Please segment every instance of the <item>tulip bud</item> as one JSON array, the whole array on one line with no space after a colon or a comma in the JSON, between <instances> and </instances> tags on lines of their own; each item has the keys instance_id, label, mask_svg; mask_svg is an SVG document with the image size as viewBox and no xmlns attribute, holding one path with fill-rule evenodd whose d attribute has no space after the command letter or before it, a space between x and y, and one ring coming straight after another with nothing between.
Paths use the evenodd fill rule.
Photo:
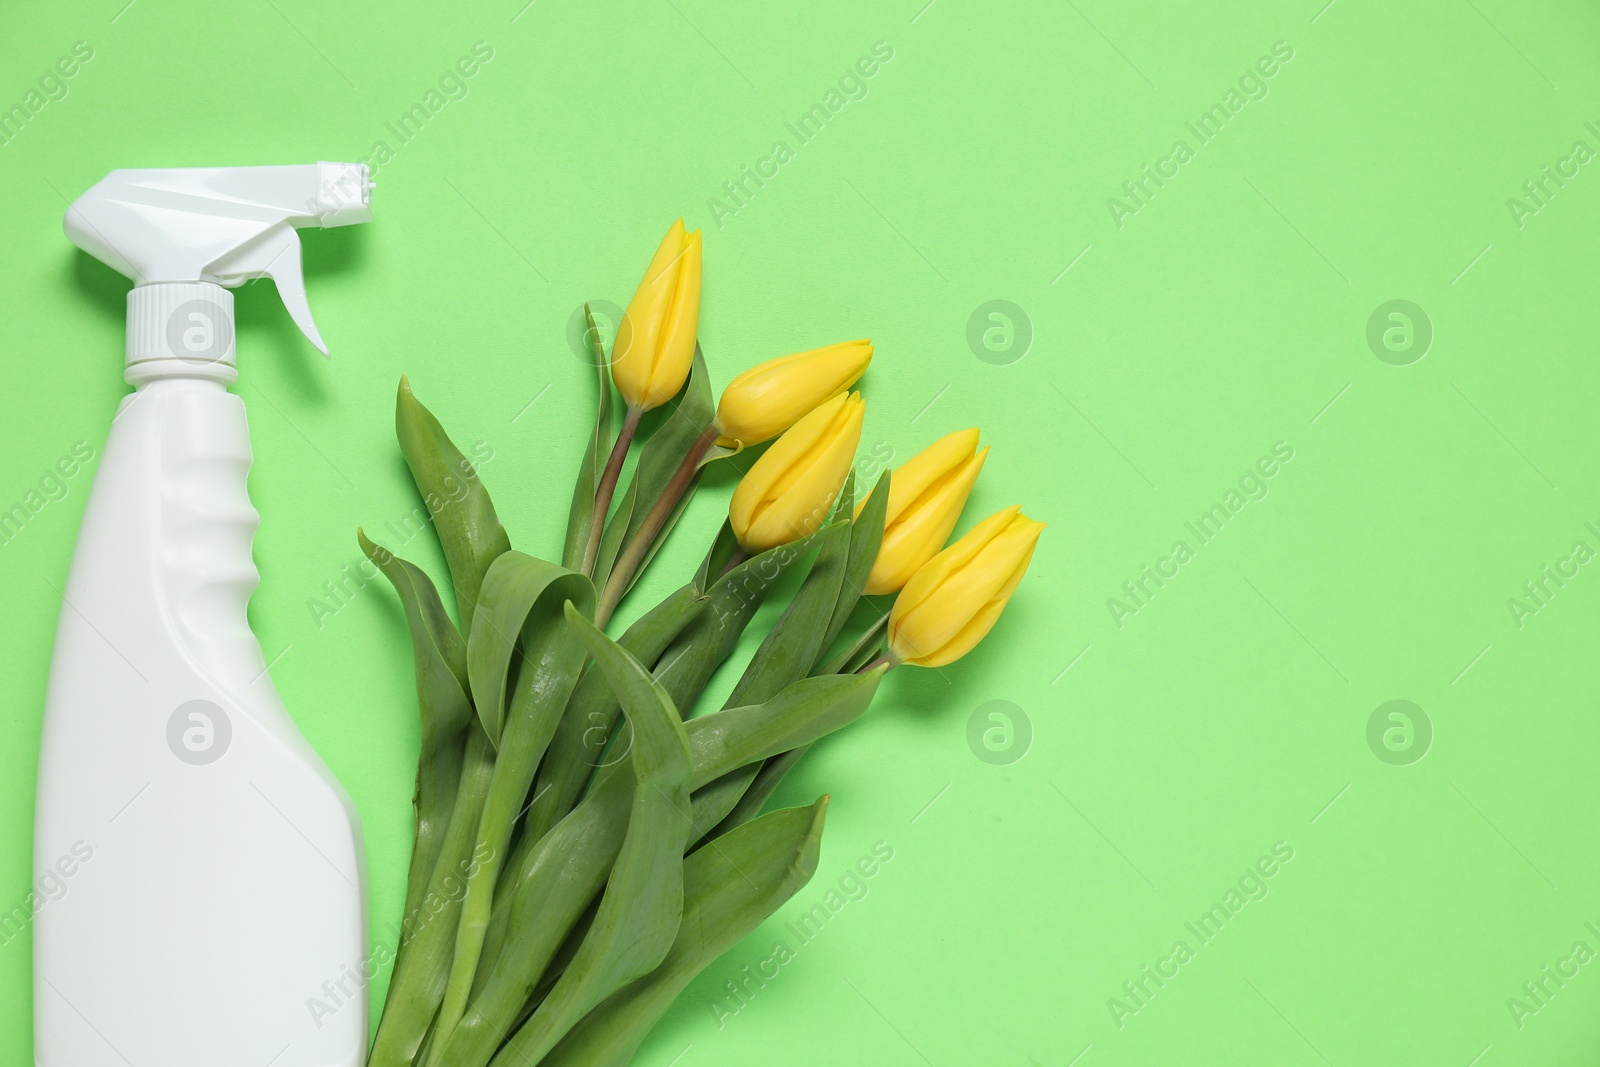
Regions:
<instances>
[{"instance_id":1,"label":"tulip bud","mask_svg":"<svg viewBox=\"0 0 1600 1067\"><path fill-rule=\"evenodd\" d=\"M696 339L701 281L701 232L687 233L680 218L669 230L657 250L619 326L611 363L613 381L628 406L646 411L661 406L681 390L691 369Z\"/></svg>"},{"instance_id":2,"label":"tulip bud","mask_svg":"<svg viewBox=\"0 0 1600 1067\"><path fill-rule=\"evenodd\" d=\"M819 405L850 388L862 376L874 352L869 340L856 340L771 359L738 375L728 384L720 400L715 421L722 446L751 446L778 436Z\"/></svg>"},{"instance_id":3,"label":"tulip bud","mask_svg":"<svg viewBox=\"0 0 1600 1067\"><path fill-rule=\"evenodd\" d=\"M979 435L977 428L950 433L894 471L886 508L883 541L863 591L868 596L898 592L924 564L943 548L960 515L989 450L976 451ZM865 505L865 498L856 507L857 516Z\"/></svg>"},{"instance_id":4,"label":"tulip bud","mask_svg":"<svg viewBox=\"0 0 1600 1067\"><path fill-rule=\"evenodd\" d=\"M1038 538L1045 525L1023 516L1015 505L990 516L923 566L904 587L890 613L888 644L893 661L936 668L954 661L970 651L992 628L1028 567Z\"/></svg>"},{"instance_id":5,"label":"tulip bud","mask_svg":"<svg viewBox=\"0 0 1600 1067\"><path fill-rule=\"evenodd\" d=\"M736 489L729 506L730 523L744 551L753 553L766 550L810 534L821 525L850 471L862 429L864 403L859 393L841 394L817 407L782 435L752 466Z\"/></svg>"}]
</instances>

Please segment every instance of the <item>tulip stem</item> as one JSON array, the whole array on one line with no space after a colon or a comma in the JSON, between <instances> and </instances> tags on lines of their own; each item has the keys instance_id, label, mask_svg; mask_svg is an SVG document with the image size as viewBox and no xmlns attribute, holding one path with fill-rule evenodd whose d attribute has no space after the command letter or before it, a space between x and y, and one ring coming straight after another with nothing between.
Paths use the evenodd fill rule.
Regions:
<instances>
[{"instance_id":1,"label":"tulip stem","mask_svg":"<svg viewBox=\"0 0 1600 1067\"><path fill-rule=\"evenodd\" d=\"M750 558L748 552L741 546L736 544L728 559L719 573L718 578L724 576L737 566Z\"/></svg>"},{"instance_id":2,"label":"tulip stem","mask_svg":"<svg viewBox=\"0 0 1600 1067\"><path fill-rule=\"evenodd\" d=\"M684 458L634 536L622 550L601 592L596 608L595 625L603 629L628 589L635 574L685 494L699 469L701 460L719 435L713 424L707 427L690 445Z\"/></svg>"},{"instance_id":3,"label":"tulip stem","mask_svg":"<svg viewBox=\"0 0 1600 1067\"><path fill-rule=\"evenodd\" d=\"M592 574L613 496L626 455L633 441L644 409L629 405L623 422L597 487L593 518L581 565L581 572L586 575Z\"/></svg>"},{"instance_id":4,"label":"tulip stem","mask_svg":"<svg viewBox=\"0 0 1600 1067\"><path fill-rule=\"evenodd\" d=\"M870 650L875 650L881 642L881 635L887 626L890 612L885 611L863 634L837 657L819 671L813 672L818 675L847 673L853 663Z\"/></svg>"},{"instance_id":5,"label":"tulip stem","mask_svg":"<svg viewBox=\"0 0 1600 1067\"><path fill-rule=\"evenodd\" d=\"M892 668L898 664L898 659L894 657L892 653L886 652L862 666L855 673L864 674L881 666Z\"/></svg>"}]
</instances>

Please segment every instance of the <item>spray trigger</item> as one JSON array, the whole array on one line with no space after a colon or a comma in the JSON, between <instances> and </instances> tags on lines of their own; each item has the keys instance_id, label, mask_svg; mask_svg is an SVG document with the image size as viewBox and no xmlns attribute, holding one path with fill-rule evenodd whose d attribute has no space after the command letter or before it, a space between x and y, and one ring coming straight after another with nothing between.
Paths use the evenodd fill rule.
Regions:
<instances>
[{"instance_id":1,"label":"spray trigger","mask_svg":"<svg viewBox=\"0 0 1600 1067\"><path fill-rule=\"evenodd\" d=\"M237 247L209 265L205 273L216 278L221 285L233 289L248 280L270 277L274 282L281 300L293 320L312 344L327 357L329 353L311 314L304 281L301 248L296 230L285 223L269 229L255 239Z\"/></svg>"}]
</instances>

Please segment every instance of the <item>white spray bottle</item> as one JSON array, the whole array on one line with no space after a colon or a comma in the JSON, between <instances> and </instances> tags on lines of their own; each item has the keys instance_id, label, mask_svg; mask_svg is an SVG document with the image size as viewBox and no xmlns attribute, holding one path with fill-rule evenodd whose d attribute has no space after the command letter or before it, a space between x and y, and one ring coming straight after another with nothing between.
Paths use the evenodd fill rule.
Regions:
<instances>
[{"instance_id":1,"label":"white spray bottle","mask_svg":"<svg viewBox=\"0 0 1600 1067\"><path fill-rule=\"evenodd\" d=\"M258 517L246 494L251 451L243 402L226 388L236 380L232 286L270 276L290 314L311 342L326 353L306 302L297 229L369 222L371 185L365 165L319 163L301 166L115 171L83 195L66 213L65 232L76 245L128 276L126 379L135 389L118 408L91 491L64 593L45 708L35 819L34 1017L36 1065L52 1067L360 1067L367 1037L363 852L357 815L342 787L296 729L275 691L245 611L258 579L250 548Z\"/></svg>"}]
</instances>

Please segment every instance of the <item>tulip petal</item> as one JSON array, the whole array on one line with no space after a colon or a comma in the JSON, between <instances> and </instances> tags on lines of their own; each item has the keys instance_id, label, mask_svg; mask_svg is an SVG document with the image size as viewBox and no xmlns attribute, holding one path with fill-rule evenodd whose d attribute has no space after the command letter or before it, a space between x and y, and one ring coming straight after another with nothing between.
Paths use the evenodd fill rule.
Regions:
<instances>
[{"instance_id":1,"label":"tulip petal","mask_svg":"<svg viewBox=\"0 0 1600 1067\"><path fill-rule=\"evenodd\" d=\"M975 428L953 432L938 440L896 469L892 493L888 503L887 523L892 525L908 508L938 482L975 453L979 439L979 431Z\"/></svg>"},{"instance_id":2,"label":"tulip petal","mask_svg":"<svg viewBox=\"0 0 1600 1067\"><path fill-rule=\"evenodd\" d=\"M902 624L916 633L918 646L924 650L941 647L950 640L981 607L996 596L1012 578L1019 559L1030 551L1038 536L1038 526L1020 515L1000 532L964 567L950 575L941 585L936 597L902 618Z\"/></svg>"},{"instance_id":3,"label":"tulip petal","mask_svg":"<svg viewBox=\"0 0 1600 1067\"><path fill-rule=\"evenodd\" d=\"M1005 528L1020 511L1020 505L1015 505L995 513L980 522L959 539L930 560L907 584L901 592L894 606L895 614L903 616L909 614L932 596L950 575L964 566L1001 530Z\"/></svg>"},{"instance_id":4,"label":"tulip petal","mask_svg":"<svg viewBox=\"0 0 1600 1067\"><path fill-rule=\"evenodd\" d=\"M1044 525L1026 517L1014 506L989 517L918 571L895 604L890 621L890 645L902 661L921 663L942 656L946 648L955 648L975 631L974 643L991 626L999 611L991 605L1008 599L1026 568Z\"/></svg>"},{"instance_id":5,"label":"tulip petal","mask_svg":"<svg viewBox=\"0 0 1600 1067\"><path fill-rule=\"evenodd\" d=\"M1009 601L1014 590L1025 573L1034 552L1034 546L1030 546L1013 575L1001 593L986 603L962 629L943 646L931 654L903 661L917 666L936 667L943 666L964 656L986 636L995 624Z\"/></svg>"},{"instance_id":6,"label":"tulip petal","mask_svg":"<svg viewBox=\"0 0 1600 1067\"><path fill-rule=\"evenodd\" d=\"M774 497L772 485L790 465L798 461L816 443L846 399L841 395L821 405L799 421L756 460L737 486L730 503L730 520L736 532L747 531L760 511L769 505Z\"/></svg>"},{"instance_id":7,"label":"tulip petal","mask_svg":"<svg viewBox=\"0 0 1600 1067\"><path fill-rule=\"evenodd\" d=\"M918 498L910 503L885 533L884 540L865 590L870 596L898 592L917 571L943 548L965 505L990 449L986 447L943 475ZM894 473L897 479L902 476L903 469Z\"/></svg>"},{"instance_id":8,"label":"tulip petal","mask_svg":"<svg viewBox=\"0 0 1600 1067\"><path fill-rule=\"evenodd\" d=\"M860 436L864 406L858 393L836 397L817 408L791 428L753 465L736 490L730 503L729 520L746 550L773 547L818 528L849 471Z\"/></svg>"},{"instance_id":9,"label":"tulip petal","mask_svg":"<svg viewBox=\"0 0 1600 1067\"><path fill-rule=\"evenodd\" d=\"M679 392L688 376L696 341L701 288L702 250L701 231L697 230L687 236L683 252L677 263L674 292L660 333L658 348L649 381L645 406L652 409L665 403Z\"/></svg>"},{"instance_id":10,"label":"tulip petal","mask_svg":"<svg viewBox=\"0 0 1600 1067\"><path fill-rule=\"evenodd\" d=\"M679 275L677 266L684 253L687 234L680 218L671 227L658 247L626 311L613 346L612 369L613 379L619 391L630 406L646 408L664 320L676 292Z\"/></svg>"},{"instance_id":11,"label":"tulip petal","mask_svg":"<svg viewBox=\"0 0 1600 1067\"><path fill-rule=\"evenodd\" d=\"M770 489L771 503L757 515L748 536L757 544L781 544L812 532L821 525L851 468L861 431L863 405L856 394L844 404L814 448L782 474Z\"/></svg>"},{"instance_id":12,"label":"tulip petal","mask_svg":"<svg viewBox=\"0 0 1600 1067\"><path fill-rule=\"evenodd\" d=\"M738 375L725 389L718 407L717 424L724 442L752 445L778 436L816 407L849 389L861 377L874 354L871 341L860 340L830 345L769 360Z\"/></svg>"},{"instance_id":13,"label":"tulip petal","mask_svg":"<svg viewBox=\"0 0 1600 1067\"><path fill-rule=\"evenodd\" d=\"M769 493L775 498L788 494L809 475L812 470L830 451L839 440L840 436L848 431L852 419L859 422L858 416L862 407L858 397L849 397L835 412L823 430L808 449L786 468L772 484ZM854 445L852 441L850 450L853 456Z\"/></svg>"}]
</instances>

